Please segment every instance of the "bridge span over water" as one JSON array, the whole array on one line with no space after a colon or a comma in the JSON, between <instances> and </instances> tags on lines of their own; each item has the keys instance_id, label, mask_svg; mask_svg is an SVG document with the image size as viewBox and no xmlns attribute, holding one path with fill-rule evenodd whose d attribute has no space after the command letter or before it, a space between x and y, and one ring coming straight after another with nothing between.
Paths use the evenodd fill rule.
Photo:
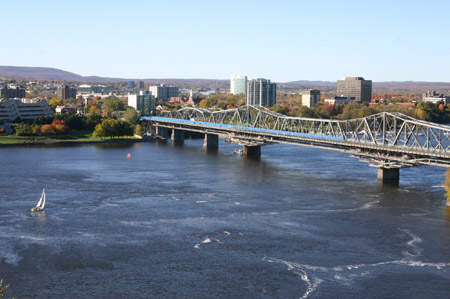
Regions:
<instances>
[{"instance_id":1,"label":"bridge span over water","mask_svg":"<svg viewBox=\"0 0 450 299\"><path fill-rule=\"evenodd\" d=\"M209 149L218 147L218 137L224 138L228 141L242 145L244 155L260 157L261 153L261 146L273 143L285 143L344 151L378 169L378 179L386 181L399 181L399 168L427 165L450 167L450 127L420 120L395 112L385 112L361 118L346 120L336 120L294 117L285 116L262 107L256 106L243 106L238 108L218 111L212 111L201 108L185 108L175 111L162 111L161 116L141 117L145 133L162 138L172 138L173 142L184 142L184 131L191 131L205 134L204 146Z\"/></svg>"}]
</instances>

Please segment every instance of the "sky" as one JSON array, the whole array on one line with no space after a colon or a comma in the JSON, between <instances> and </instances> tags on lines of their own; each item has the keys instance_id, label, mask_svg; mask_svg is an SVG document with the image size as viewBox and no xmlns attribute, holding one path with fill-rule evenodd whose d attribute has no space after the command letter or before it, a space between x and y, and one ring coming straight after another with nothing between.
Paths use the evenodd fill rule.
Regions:
<instances>
[{"instance_id":1,"label":"sky","mask_svg":"<svg viewBox=\"0 0 450 299\"><path fill-rule=\"evenodd\" d=\"M228 79L231 74L246 75L250 78L267 78L277 82L308 80L336 81L347 76L361 76L374 81L429 81L450 82L450 24L448 16L450 1L444 0L374 0L370 1L334 0L297 1L279 0L175 1L171 0L159 1L148 0L104 1L0 0L2 29L0 48L0 65L53 67L83 75L142 79L147 78L191 78Z\"/></svg>"}]
</instances>

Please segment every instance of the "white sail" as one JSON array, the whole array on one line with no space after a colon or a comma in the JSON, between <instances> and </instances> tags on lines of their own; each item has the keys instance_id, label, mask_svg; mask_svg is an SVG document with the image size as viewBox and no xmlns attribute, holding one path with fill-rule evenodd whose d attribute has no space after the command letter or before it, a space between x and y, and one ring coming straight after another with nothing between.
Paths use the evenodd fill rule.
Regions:
<instances>
[{"instance_id":1,"label":"white sail","mask_svg":"<svg viewBox=\"0 0 450 299\"><path fill-rule=\"evenodd\" d=\"M45 205L46 197L45 192L45 188L44 188L40 199L35 207L31 209L32 212L39 211L43 210Z\"/></svg>"},{"instance_id":2,"label":"white sail","mask_svg":"<svg viewBox=\"0 0 450 299\"><path fill-rule=\"evenodd\" d=\"M44 188L43 195L43 200L41 206L40 206L42 210L44 209L46 201L46 197L45 190Z\"/></svg>"},{"instance_id":3,"label":"white sail","mask_svg":"<svg viewBox=\"0 0 450 299\"><path fill-rule=\"evenodd\" d=\"M40 207L45 197L45 188L44 188L41 196L39 201L38 202L36 206L36 208Z\"/></svg>"}]
</instances>

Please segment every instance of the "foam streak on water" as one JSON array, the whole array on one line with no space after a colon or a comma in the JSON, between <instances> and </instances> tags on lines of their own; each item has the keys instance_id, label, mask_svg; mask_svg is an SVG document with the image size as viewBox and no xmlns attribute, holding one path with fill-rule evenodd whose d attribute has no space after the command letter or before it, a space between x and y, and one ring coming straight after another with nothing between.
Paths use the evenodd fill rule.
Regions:
<instances>
[{"instance_id":1,"label":"foam streak on water","mask_svg":"<svg viewBox=\"0 0 450 299\"><path fill-rule=\"evenodd\" d=\"M384 270L389 271L395 271L393 266L398 265L409 267L424 267L433 268L437 270L441 270L446 273L450 270L450 263L445 262L437 263L429 263L418 260L423 249L417 245L423 242L421 238L406 229L399 229L408 235L412 239L406 242L406 248L402 253L404 258L397 260L387 261L369 264L360 264L342 265L331 267L315 266L291 262L276 258L265 258L262 260L272 263L280 263L286 265L288 270L299 275L302 281L306 282L307 289L303 295L299 298L307 298L312 292L316 290L318 285L324 281L328 282L332 280L348 285L355 282L358 278L369 276L375 268L378 273L383 273ZM312 284L311 280L315 281Z\"/></svg>"}]
</instances>

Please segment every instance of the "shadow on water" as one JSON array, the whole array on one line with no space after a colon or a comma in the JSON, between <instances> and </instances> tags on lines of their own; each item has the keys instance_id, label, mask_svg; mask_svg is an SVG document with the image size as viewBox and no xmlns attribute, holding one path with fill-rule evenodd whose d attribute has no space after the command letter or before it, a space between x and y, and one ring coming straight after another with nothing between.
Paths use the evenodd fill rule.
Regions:
<instances>
[{"instance_id":1,"label":"shadow on water","mask_svg":"<svg viewBox=\"0 0 450 299\"><path fill-rule=\"evenodd\" d=\"M161 146L167 146L168 144L168 139L159 139L161 140L156 140L156 141L151 144L158 147Z\"/></svg>"},{"instance_id":2,"label":"shadow on water","mask_svg":"<svg viewBox=\"0 0 450 299\"><path fill-rule=\"evenodd\" d=\"M244 161L248 161L259 162L261 161L261 156L251 156L243 155L242 157Z\"/></svg>"},{"instance_id":3,"label":"shadow on water","mask_svg":"<svg viewBox=\"0 0 450 299\"><path fill-rule=\"evenodd\" d=\"M219 155L219 149L217 148L208 148L210 149L205 148L204 151L207 156L209 156L214 157Z\"/></svg>"},{"instance_id":4,"label":"shadow on water","mask_svg":"<svg viewBox=\"0 0 450 299\"><path fill-rule=\"evenodd\" d=\"M121 149L134 147L139 146L143 145L142 144L136 143L137 144L131 143L110 143L106 144L106 143L104 144L95 144L94 147L99 150L108 150Z\"/></svg>"},{"instance_id":5,"label":"shadow on water","mask_svg":"<svg viewBox=\"0 0 450 299\"><path fill-rule=\"evenodd\" d=\"M446 216L446 220L450 223L450 201L447 201L446 207L446 211L445 216Z\"/></svg>"},{"instance_id":6,"label":"shadow on water","mask_svg":"<svg viewBox=\"0 0 450 299\"><path fill-rule=\"evenodd\" d=\"M399 181L388 181L378 180L378 183L379 191L387 191L394 190L398 189L399 185Z\"/></svg>"}]
</instances>

